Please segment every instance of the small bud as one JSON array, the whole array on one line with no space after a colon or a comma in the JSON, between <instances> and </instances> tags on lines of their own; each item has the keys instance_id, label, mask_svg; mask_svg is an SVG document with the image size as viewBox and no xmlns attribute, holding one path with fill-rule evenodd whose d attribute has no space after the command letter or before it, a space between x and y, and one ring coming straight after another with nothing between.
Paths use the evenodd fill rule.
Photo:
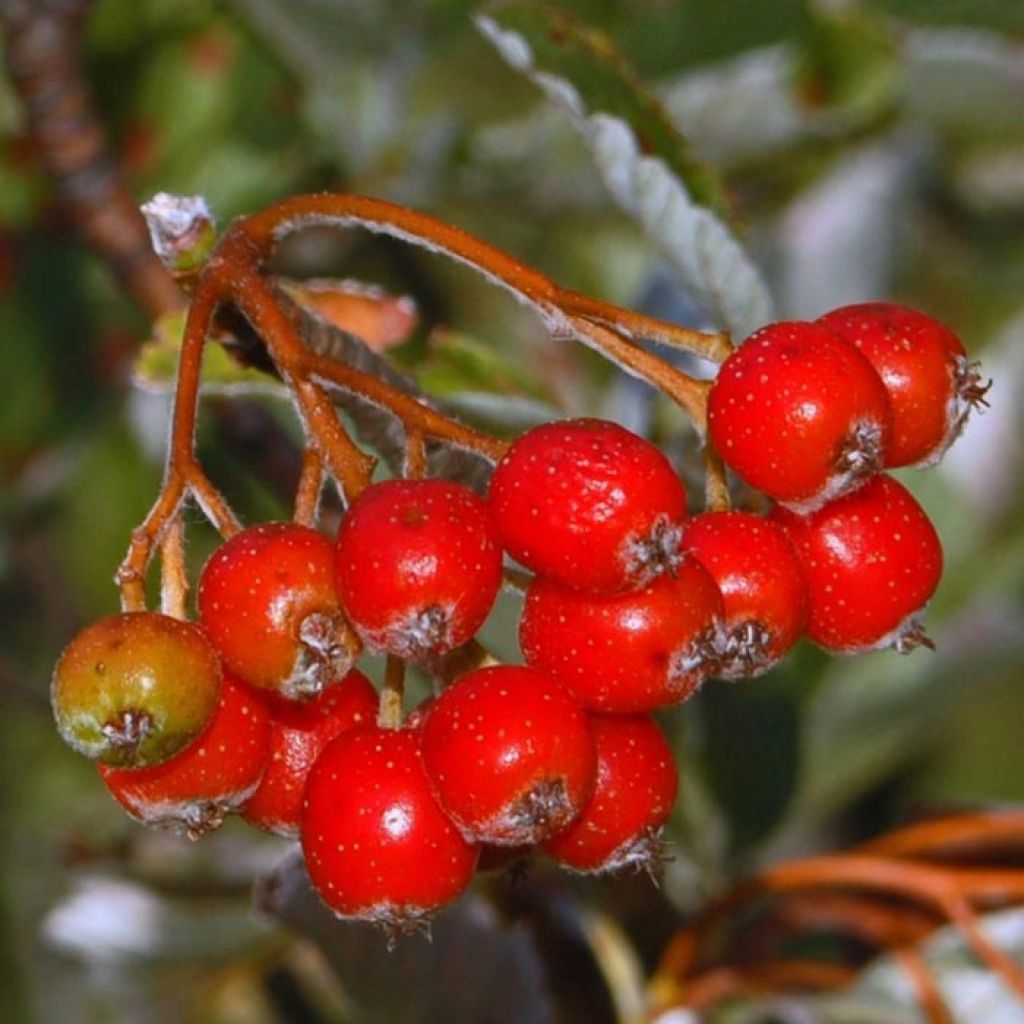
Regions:
<instances>
[{"instance_id":1,"label":"small bud","mask_svg":"<svg viewBox=\"0 0 1024 1024\"><path fill-rule=\"evenodd\" d=\"M216 222L204 198L200 196L181 196L160 192L140 208L146 220L153 248L163 264L175 274L188 274L197 270L204 264L213 248L217 237Z\"/></svg>"}]
</instances>

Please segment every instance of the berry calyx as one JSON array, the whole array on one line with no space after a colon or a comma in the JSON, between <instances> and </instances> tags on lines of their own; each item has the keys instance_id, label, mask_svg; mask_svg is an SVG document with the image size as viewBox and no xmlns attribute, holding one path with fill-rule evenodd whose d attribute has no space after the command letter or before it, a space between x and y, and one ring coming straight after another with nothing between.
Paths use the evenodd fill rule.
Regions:
<instances>
[{"instance_id":1,"label":"berry calyx","mask_svg":"<svg viewBox=\"0 0 1024 1024\"><path fill-rule=\"evenodd\" d=\"M640 590L602 596L573 590L539 577L529 587L520 626L520 644L527 664L560 680L588 710L622 713L645 711L681 702L718 670L719 620L723 610L722 598L711 576L693 558L685 558L675 570L675 576L658 578Z\"/></svg>"},{"instance_id":2,"label":"berry calyx","mask_svg":"<svg viewBox=\"0 0 1024 1024\"><path fill-rule=\"evenodd\" d=\"M961 340L949 328L918 310L891 303L873 302L850 305L832 311L816 321L862 352L880 376L887 391L893 413L893 428L885 458L885 467L926 466L936 463L962 430L972 409L985 403L987 385L983 384L974 364L970 363Z\"/></svg>"},{"instance_id":3,"label":"berry calyx","mask_svg":"<svg viewBox=\"0 0 1024 1024\"><path fill-rule=\"evenodd\" d=\"M171 759L152 767L137 769L119 769L101 766L100 773L110 792L132 817L146 824L184 834L193 840L220 826L227 814L237 810L254 791L267 764L271 731L270 714L262 697L239 680L225 673L219 704L206 730L191 744Z\"/></svg>"},{"instance_id":4,"label":"berry calyx","mask_svg":"<svg viewBox=\"0 0 1024 1024\"><path fill-rule=\"evenodd\" d=\"M334 552L330 540L314 529L292 523L269 523L241 530L217 549L204 567L199 582L197 601L201 621L228 668L253 686L276 691L291 699L308 699L348 672L358 652L358 641L341 612L334 586Z\"/></svg>"},{"instance_id":5,"label":"berry calyx","mask_svg":"<svg viewBox=\"0 0 1024 1024\"><path fill-rule=\"evenodd\" d=\"M487 618L501 584L502 554L485 502L466 487L445 479L391 480L371 486L353 503L342 521L338 534L335 565L337 592L347 614L369 649L417 660L441 654L468 641Z\"/></svg>"},{"instance_id":6,"label":"berry calyx","mask_svg":"<svg viewBox=\"0 0 1024 1024\"><path fill-rule=\"evenodd\" d=\"M742 511L719 511L696 516L688 522L683 547L708 571L721 592L723 603L716 675L733 680L762 674L779 661L800 637L807 617L807 593L800 561L784 530L772 521Z\"/></svg>"},{"instance_id":7,"label":"berry calyx","mask_svg":"<svg viewBox=\"0 0 1024 1024\"><path fill-rule=\"evenodd\" d=\"M579 816L566 829L544 843L545 852L561 863L581 872L609 872L631 867L656 874L661 858L660 833L672 810L678 790L678 777L671 748L655 722L648 716L593 715L591 721L597 755L597 771L593 795Z\"/></svg>"},{"instance_id":8,"label":"berry calyx","mask_svg":"<svg viewBox=\"0 0 1024 1024\"><path fill-rule=\"evenodd\" d=\"M199 626L151 611L109 615L85 628L67 645L56 666L51 687L52 704L60 736L77 751L103 764L124 767L142 767L159 763L179 752L205 729L218 705L222 672L217 652Z\"/></svg>"},{"instance_id":9,"label":"berry calyx","mask_svg":"<svg viewBox=\"0 0 1024 1024\"><path fill-rule=\"evenodd\" d=\"M530 668L506 665L476 670L461 678L438 697L427 714L423 726L423 758L441 804L463 832L474 840L504 846L522 846L539 842L564 828L580 811L591 794L596 757L588 717L578 702L555 680Z\"/></svg>"},{"instance_id":10,"label":"berry calyx","mask_svg":"<svg viewBox=\"0 0 1024 1024\"><path fill-rule=\"evenodd\" d=\"M497 466L490 485L489 498L503 546L519 563L566 586L597 592L611 592L638 587L677 566L686 502L685 488L661 450L616 423L594 419L578 419L539 426L517 440Z\"/></svg>"},{"instance_id":11,"label":"berry calyx","mask_svg":"<svg viewBox=\"0 0 1024 1024\"><path fill-rule=\"evenodd\" d=\"M386 730L373 726L345 732L326 746L310 773L305 792L301 841L310 878L322 901L339 916L376 922L393 932L414 930L432 913L457 896L467 886L477 863L478 848L465 840L436 799L420 753L420 732L408 729Z\"/></svg>"},{"instance_id":12,"label":"berry calyx","mask_svg":"<svg viewBox=\"0 0 1024 1024\"><path fill-rule=\"evenodd\" d=\"M906 488L887 475L879 475L858 490L832 502L808 516L800 516L781 508L774 509L771 517L783 527L801 559L808 590L807 636L824 648L845 654L892 647L904 654L920 644L931 646L920 625L920 616L940 580L943 559L940 541L927 515Z\"/></svg>"},{"instance_id":13,"label":"berry calyx","mask_svg":"<svg viewBox=\"0 0 1024 1024\"><path fill-rule=\"evenodd\" d=\"M881 468L891 431L892 415L884 385L867 359L822 326L797 321L770 324L755 333L724 362L709 395L708 416L709 437L727 465L749 484L797 511L811 511L829 500L853 490Z\"/></svg>"},{"instance_id":14,"label":"berry calyx","mask_svg":"<svg viewBox=\"0 0 1024 1024\"><path fill-rule=\"evenodd\" d=\"M328 686L323 693L309 701L300 703L268 695L268 705L272 718L268 762L259 785L240 810L248 822L266 831L293 838L299 835L303 793L309 772L322 751L330 741L345 731L374 723L377 712L378 698L376 690L363 674L353 668L342 681Z\"/></svg>"}]
</instances>

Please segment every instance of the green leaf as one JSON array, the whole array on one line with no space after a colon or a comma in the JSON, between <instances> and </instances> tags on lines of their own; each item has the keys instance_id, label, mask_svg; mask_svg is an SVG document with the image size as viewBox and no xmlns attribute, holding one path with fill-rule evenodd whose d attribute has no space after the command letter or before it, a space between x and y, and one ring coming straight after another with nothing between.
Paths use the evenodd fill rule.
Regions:
<instances>
[{"instance_id":1,"label":"green leaf","mask_svg":"<svg viewBox=\"0 0 1024 1024\"><path fill-rule=\"evenodd\" d=\"M978 27L1013 33L1024 33L1024 5L1017 0L870 0L874 8L889 14L924 23Z\"/></svg>"},{"instance_id":2,"label":"green leaf","mask_svg":"<svg viewBox=\"0 0 1024 1024\"><path fill-rule=\"evenodd\" d=\"M140 386L161 391L173 390L175 384L185 322L185 313L174 313L163 316L155 323L153 336L141 348L134 367L134 379ZM265 373L243 365L234 359L221 345L208 342L205 347L202 370L201 385L204 390L219 393L251 393L255 392L284 394L283 386Z\"/></svg>"},{"instance_id":3,"label":"green leaf","mask_svg":"<svg viewBox=\"0 0 1024 1024\"><path fill-rule=\"evenodd\" d=\"M718 179L698 162L657 101L644 90L608 39L552 8L526 0L515 0L477 16L477 26L510 65L521 71L568 112L587 143L609 191L624 210L636 219L710 315L738 335L744 335L771 318L771 301L762 278L727 225L728 203Z\"/></svg>"},{"instance_id":4,"label":"green leaf","mask_svg":"<svg viewBox=\"0 0 1024 1024\"><path fill-rule=\"evenodd\" d=\"M859 8L820 10L814 7L807 34L802 77L803 93L810 104L843 109L856 118L866 118L880 114L893 103L900 69L898 47L889 26L874 14Z\"/></svg>"},{"instance_id":5,"label":"green leaf","mask_svg":"<svg viewBox=\"0 0 1024 1024\"><path fill-rule=\"evenodd\" d=\"M728 817L730 844L734 851L742 851L767 836L779 822L787 808L799 781L801 734L800 705L785 677L774 674L748 684L711 683L701 692L698 705L703 723L703 758L711 791Z\"/></svg>"},{"instance_id":6,"label":"green leaf","mask_svg":"<svg viewBox=\"0 0 1024 1024\"><path fill-rule=\"evenodd\" d=\"M429 338L427 356L418 362L415 371L417 382L426 392L443 398L466 391L479 391L505 395L519 395L543 402L551 402L551 396L539 382L514 361L495 348L484 344L466 335L446 330L435 330Z\"/></svg>"}]
</instances>

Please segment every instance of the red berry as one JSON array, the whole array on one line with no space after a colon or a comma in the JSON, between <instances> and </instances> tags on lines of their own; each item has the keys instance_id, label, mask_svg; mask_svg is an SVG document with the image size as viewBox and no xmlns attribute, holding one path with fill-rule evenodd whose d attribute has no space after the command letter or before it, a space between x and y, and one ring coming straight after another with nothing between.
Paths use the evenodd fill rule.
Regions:
<instances>
[{"instance_id":1,"label":"red berry","mask_svg":"<svg viewBox=\"0 0 1024 1024\"><path fill-rule=\"evenodd\" d=\"M802 561L809 597L808 637L824 648L845 653L892 647L905 653L921 643L929 644L917 619L937 586L943 565L940 541L928 517L908 491L892 478L881 474L857 490L804 517L776 507L771 516L786 530Z\"/></svg>"},{"instance_id":2,"label":"red berry","mask_svg":"<svg viewBox=\"0 0 1024 1024\"><path fill-rule=\"evenodd\" d=\"M677 564L682 521L686 510L685 488L661 450L617 424L596 419L579 419L539 426L517 440L499 463L492 478L489 497L503 546L515 559L532 570L569 586L596 592L609 592L640 586Z\"/></svg>"},{"instance_id":3,"label":"red berry","mask_svg":"<svg viewBox=\"0 0 1024 1024\"><path fill-rule=\"evenodd\" d=\"M406 930L454 898L466 887L474 871L479 849L466 841L438 804L420 754L420 732L411 729L385 730L374 726L348 731L329 743L314 766L306 786L301 840L309 875L322 900L340 916L374 921L396 930Z\"/></svg>"},{"instance_id":4,"label":"red berry","mask_svg":"<svg viewBox=\"0 0 1024 1024\"><path fill-rule=\"evenodd\" d=\"M271 729L270 713L263 699L246 685L227 673L224 678L219 706L208 726L198 739L171 759L153 767L131 770L100 767L101 774L110 792L131 815L144 823L183 832L193 839L218 827L228 813L238 809L253 792L258 784L268 761Z\"/></svg>"},{"instance_id":5,"label":"red berry","mask_svg":"<svg viewBox=\"0 0 1024 1024\"><path fill-rule=\"evenodd\" d=\"M297 837L299 833L303 792L309 771L326 745L341 733L357 727L373 724L376 718L378 700L376 690L363 674L353 668L341 682L330 686L319 696L308 702L300 703L270 697L272 724L269 760L260 784L242 808L243 815L251 824L270 832L289 837Z\"/></svg>"},{"instance_id":6,"label":"red berry","mask_svg":"<svg viewBox=\"0 0 1024 1024\"><path fill-rule=\"evenodd\" d=\"M546 851L558 861L582 872L614 871L629 866L655 871L660 861L660 831L670 815L678 791L678 777L671 749L656 723L648 716L594 715L591 720L597 752L597 773L593 795L581 814L565 829L544 844Z\"/></svg>"},{"instance_id":7,"label":"red berry","mask_svg":"<svg viewBox=\"0 0 1024 1024\"><path fill-rule=\"evenodd\" d=\"M718 676L724 678L744 678L765 672L785 655L801 634L807 617L807 595L800 560L784 531L775 523L746 512L730 511L703 514L690 520L684 538L684 547L710 574L721 592L724 606L719 647Z\"/></svg>"},{"instance_id":8,"label":"red berry","mask_svg":"<svg viewBox=\"0 0 1024 1024\"><path fill-rule=\"evenodd\" d=\"M949 328L919 311L895 304L876 302L846 306L830 312L816 321L856 347L869 360L886 387L893 412L893 430L884 460L887 467L935 464L961 431L972 408L983 403L986 389L968 358L960 340Z\"/></svg>"},{"instance_id":9,"label":"red berry","mask_svg":"<svg viewBox=\"0 0 1024 1024\"><path fill-rule=\"evenodd\" d=\"M466 487L445 479L391 480L371 486L350 507L339 529L336 557L337 589L342 605L368 647L415 660L442 653L469 641L490 612L502 579L502 553L484 501Z\"/></svg>"},{"instance_id":10,"label":"red berry","mask_svg":"<svg viewBox=\"0 0 1024 1024\"><path fill-rule=\"evenodd\" d=\"M756 332L723 363L709 396L708 421L710 438L728 466L753 487L798 510L808 511L854 488L881 467L890 432L892 416L884 386L867 359L826 329L809 323L786 322L769 325Z\"/></svg>"},{"instance_id":11,"label":"red berry","mask_svg":"<svg viewBox=\"0 0 1024 1024\"><path fill-rule=\"evenodd\" d=\"M314 529L291 523L269 523L239 531L218 549L208 561L200 577L197 600L200 619L223 658L225 666L252 685L281 692L288 698L307 698L318 694L327 684L343 677L351 667L358 645L339 608L334 586L333 547L329 539Z\"/></svg>"},{"instance_id":12,"label":"red berry","mask_svg":"<svg viewBox=\"0 0 1024 1024\"><path fill-rule=\"evenodd\" d=\"M83 629L64 650L54 672L51 691L53 709L61 737L76 750L101 763L123 767L141 767L165 761L191 743L209 723L219 700L222 671L218 654L199 626L150 611L110 615Z\"/></svg>"},{"instance_id":13,"label":"red berry","mask_svg":"<svg viewBox=\"0 0 1024 1024\"><path fill-rule=\"evenodd\" d=\"M610 595L595 595L573 590L542 578L535 579L528 590L520 628L520 644L528 664L559 679L587 708L607 712L630 713L678 703L692 694L702 681L717 671L718 621L723 609L721 594L709 574L689 557L678 566L673 577L660 577L640 590Z\"/></svg>"},{"instance_id":14,"label":"red berry","mask_svg":"<svg viewBox=\"0 0 1024 1024\"><path fill-rule=\"evenodd\" d=\"M590 798L595 768L593 741L587 715L577 701L553 679L531 669L517 666L499 666L472 671L443 692L430 708L423 726L423 757L442 805L466 835L483 842L513 846L533 844L564 828Z\"/></svg>"}]
</instances>

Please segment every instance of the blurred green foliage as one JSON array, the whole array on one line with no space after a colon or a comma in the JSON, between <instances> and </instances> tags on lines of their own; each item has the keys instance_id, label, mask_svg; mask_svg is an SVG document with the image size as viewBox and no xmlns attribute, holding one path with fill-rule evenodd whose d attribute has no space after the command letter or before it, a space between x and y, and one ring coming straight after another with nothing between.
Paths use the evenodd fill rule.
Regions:
<instances>
[{"instance_id":1,"label":"blurred green foliage","mask_svg":"<svg viewBox=\"0 0 1024 1024\"><path fill-rule=\"evenodd\" d=\"M787 0L579 0L564 7L615 45L710 174L736 210L749 254L768 280L781 316L812 316L847 301L884 296L922 307L954 326L994 379L991 411L973 423L941 470L904 476L934 517L947 550L947 571L928 620L939 651L839 660L804 646L781 668L755 683L709 685L700 698L663 716L678 745L686 795L673 826L677 849L655 914L641 885L584 884L542 875L539 891L579 923L592 911L617 918L648 962L669 923L726 880L778 853L831 847L883 829L918 809L1024 800L1019 754L1024 692L1024 7L1008 0L872 0L850 5ZM136 353L153 329L74 233L35 157L16 96L6 82L0 88L0 644L0 1019L99 1022L357 1020L322 961L245 912L249 880L281 855L279 845L232 826L200 851L143 835L107 799L88 765L60 746L49 721L48 678L56 653L78 627L117 605L111 575L158 485L168 409L167 397L132 385ZM501 245L560 281L660 315L699 318L642 228L612 201L570 118L506 63L472 24L477 5L460 0L100 0L87 23L84 67L130 190L142 200L157 190L203 193L224 221L282 196L312 189L357 190L417 205ZM699 463L695 440L661 402L587 353L548 337L529 313L469 272L387 239L312 233L285 249L280 262L288 274L356 276L416 299L421 331L391 358L467 417L513 433L538 416L605 414L651 433L689 474ZM274 456L239 428L232 400L216 398L202 422L201 454L248 520L286 514ZM133 906L174 928L116 932L66 898L97 876L130 884L105 911L130 920ZM523 951L516 952L543 996L524 1019L571 1019L572 998ZM488 643L513 658L516 602L504 598L487 629ZM270 394L236 400L257 422L290 423L287 404ZM600 73L586 84L628 120L638 107ZM202 943L212 908L223 908L223 939ZM198 528L191 561L197 566L214 541Z\"/></svg>"}]
</instances>

